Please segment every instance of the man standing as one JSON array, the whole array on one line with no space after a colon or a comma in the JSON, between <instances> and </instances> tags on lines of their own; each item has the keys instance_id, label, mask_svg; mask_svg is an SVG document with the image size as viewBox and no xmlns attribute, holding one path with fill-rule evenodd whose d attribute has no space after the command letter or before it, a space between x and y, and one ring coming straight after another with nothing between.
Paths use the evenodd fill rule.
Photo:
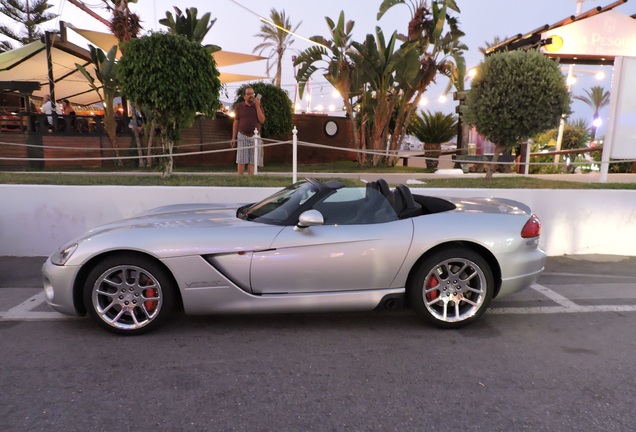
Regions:
<instances>
[{"instance_id":1,"label":"man standing","mask_svg":"<svg viewBox=\"0 0 636 432\"><path fill-rule=\"evenodd\" d=\"M231 144L232 148L237 147L237 151L236 162L238 166L238 174L243 176L246 163L248 167L248 174L253 176L254 170L254 164L259 162L254 160L254 129L258 130L260 136L261 126L265 120L265 116L261 104L260 98L255 97L254 91L250 86L244 89L243 102L238 103L234 108L235 114Z\"/></svg>"}]
</instances>

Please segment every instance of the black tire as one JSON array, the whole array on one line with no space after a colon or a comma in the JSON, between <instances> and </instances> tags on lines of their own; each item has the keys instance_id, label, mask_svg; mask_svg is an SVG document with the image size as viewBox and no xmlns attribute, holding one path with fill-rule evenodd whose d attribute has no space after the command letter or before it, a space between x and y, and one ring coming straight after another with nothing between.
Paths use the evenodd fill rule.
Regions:
<instances>
[{"instance_id":1,"label":"black tire","mask_svg":"<svg viewBox=\"0 0 636 432\"><path fill-rule=\"evenodd\" d=\"M460 328L478 319L488 308L492 299L494 290L494 280L491 268L486 261L478 253L463 247L450 247L436 252L421 263L407 289L409 303L419 317L439 328L450 329Z\"/></svg>"},{"instance_id":2,"label":"black tire","mask_svg":"<svg viewBox=\"0 0 636 432\"><path fill-rule=\"evenodd\" d=\"M102 327L111 332L122 335L138 335L154 329L164 321L173 309L175 290L173 280L165 269L151 258L132 254L119 254L110 256L99 262L90 272L85 282L83 294L84 303L90 317Z\"/></svg>"}]
</instances>

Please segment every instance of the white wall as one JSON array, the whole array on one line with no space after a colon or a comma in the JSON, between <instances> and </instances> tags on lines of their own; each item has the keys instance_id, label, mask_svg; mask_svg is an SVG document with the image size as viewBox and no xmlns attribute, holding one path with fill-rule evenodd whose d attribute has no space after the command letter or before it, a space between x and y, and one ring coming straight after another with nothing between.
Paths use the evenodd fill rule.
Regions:
<instances>
[{"instance_id":1,"label":"white wall","mask_svg":"<svg viewBox=\"0 0 636 432\"><path fill-rule=\"evenodd\" d=\"M193 202L240 203L255 201L270 194L279 188L169 187L0 185L0 256L49 256L63 243L97 225L132 216L151 208L169 204ZM542 246L550 256L570 254L610 254L636 256L636 191L617 190L475 189L431 189L427 188L413 191L425 195L468 197L495 196L519 200L529 205L542 221Z\"/></svg>"}]
</instances>

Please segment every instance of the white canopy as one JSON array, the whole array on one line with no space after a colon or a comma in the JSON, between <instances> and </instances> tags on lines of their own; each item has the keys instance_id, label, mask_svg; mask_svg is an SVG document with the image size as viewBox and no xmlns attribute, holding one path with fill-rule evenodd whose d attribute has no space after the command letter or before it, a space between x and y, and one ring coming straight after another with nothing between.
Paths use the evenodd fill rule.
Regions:
<instances>
[{"instance_id":1,"label":"white canopy","mask_svg":"<svg viewBox=\"0 0 636 432\"><path fill-rule=\"evenodd\" d=\"M52 74L55 86L55 98L58 100L67 98L77 104L87 105L92 103L99 102L99 97L89 86L85 78L77 69L75 63L86 65L90 64L90 55L87 50L77 47L69 52L60 44L55 43L51 50ZM27 81L40 83L42 89L34 91L33 96L41 97L49 93L49 72L47 64L45 43L36 41L17 49L0 54L0 81Z\"/></svg>"}]
</instances>

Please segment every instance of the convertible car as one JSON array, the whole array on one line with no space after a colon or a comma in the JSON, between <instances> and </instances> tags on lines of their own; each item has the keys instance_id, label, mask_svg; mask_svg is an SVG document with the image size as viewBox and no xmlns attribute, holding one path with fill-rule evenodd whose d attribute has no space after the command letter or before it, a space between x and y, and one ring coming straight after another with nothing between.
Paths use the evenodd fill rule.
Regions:
<instances>
[{"instance_id":1,"label":"convertible car","mask_svg":"<svg viewBox=\"0 0 636 432\"><path fill-rule=\"evenodd\" d=\"M88 315L101 326L114 333L131 335L147 332L168 318L176 306L191 314L295 313L410 308L423 320L441 328L457 328L473 322L485 312L494 297L513 293L532 284L544 268L545 254L539 247L540 221L525 204L498 198L454 199L412 194L409 188L400 184L392 191L384 180L372 181L364 187L345 187L341 182L306 179L281 190L262 201L233 208L201 204L165 206L91 230L82 237L62 246L43 265L43 284L48 304L59 312L72 315Z\"/></svg>"}]
</instances>

